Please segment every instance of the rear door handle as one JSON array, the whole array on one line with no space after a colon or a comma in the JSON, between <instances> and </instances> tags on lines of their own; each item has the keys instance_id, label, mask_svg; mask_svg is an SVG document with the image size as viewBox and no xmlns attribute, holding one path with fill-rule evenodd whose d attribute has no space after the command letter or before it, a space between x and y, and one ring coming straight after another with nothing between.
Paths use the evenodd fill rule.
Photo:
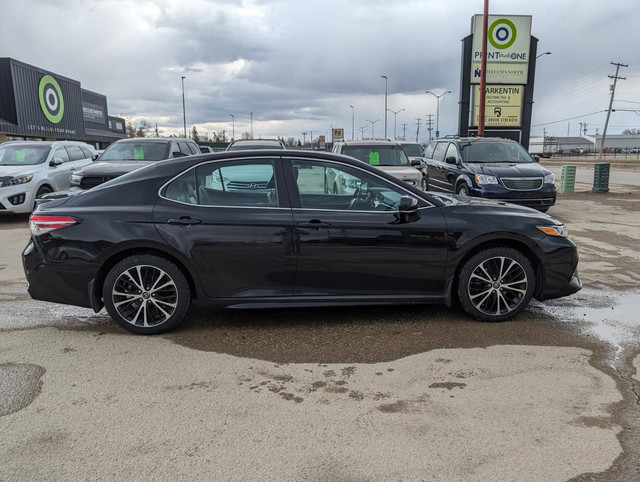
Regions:
<instances>
[{"instance_id":1,"label":"rear door handle","mask_svg":"<svg viewBox=\"0 0 640 482\"><path fill-rule=\"evenodd\" d=\"M187 216L182 217L170 219L168 219L166 224L183 226L184 227L192 225L198 225L203 223L201 220L192 218Z\"/></svg>"},{"instance_id":2,"label":"rear door handle","mask_svg":"<svg viewBox=\"0 0 640 482\"><path fill-rule=\"evenodd\" d=\"M331 224L327 223L317 220L310 220L312 221L298 223L297 226L298 228L307 229L327 229L332 227Z\"/></svg>"}]
</instances>

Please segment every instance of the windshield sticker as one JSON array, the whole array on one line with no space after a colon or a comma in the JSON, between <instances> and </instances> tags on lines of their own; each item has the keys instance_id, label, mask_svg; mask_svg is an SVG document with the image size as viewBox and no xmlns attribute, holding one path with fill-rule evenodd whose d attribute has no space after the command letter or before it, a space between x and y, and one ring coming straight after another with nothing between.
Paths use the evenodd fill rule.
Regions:
<instances>
[{"instance_id":1,"label":"windshield sticker","mask_svg":"<svg viewBox=\"0 0 640 482\"><path fill-rule=\"evenodd\" d=\"M134 159L137 160L144 160L144 149L141 147L134 147Z\"/></svg>"},{"instance_id":2,"label":"windshield sticker","mask_svg":"<svg viewBox=\"0 0 640 482\"><path fill-rule=\"evenodd\" d=\"M25 161L25 154L24 150L16 150L16 161L20 163L26 162Z\"/></svg>"},{"instance_id":3,"label":"windshield sticker","mask_svg":"<svg viewBox=\"0 0 640 482\"><path fill-rule=\"evenodd\" d=\"M380 157L379 152L370 152L369 155L369 164L372 165L379 165L380 161Z\"/></svg>"}]
</instances>

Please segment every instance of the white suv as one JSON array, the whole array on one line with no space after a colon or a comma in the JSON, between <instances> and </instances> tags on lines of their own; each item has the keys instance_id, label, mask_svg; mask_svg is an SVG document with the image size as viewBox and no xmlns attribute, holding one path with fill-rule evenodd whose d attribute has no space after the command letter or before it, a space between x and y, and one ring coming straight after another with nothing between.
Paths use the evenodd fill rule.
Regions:
<instances>
[{"instance_id":1,"label":"white suv","mask_svg":"<svg viewBox=\"0 0 640 482\"><path fill-rule=\"evenodd\" d=\"M68 141L43 142L39 141L11 141L0 144L0 213L12 214L17 213L29 213L34 209L35 199L52 192L66 190L70 188L70 177L73 171L90 164L96 152L90 145L80 142Z\"/></svg>"},{"instance_id":2,"label":"white suv","mask_svg":"<svg viewBox=\"0 0 640 482\"><path fill-rule=\"evenodd\" d=\"M426 188L421 170L414 168L402 147L398 142L386 140L365 140L363 141L353 141L339 142L334 145L332 152L353 157L364 162L380 169L397 178L406 182L411 185L423 190ZM339 186L337 191L331 190L332 186L329 186L330 192L339 192Z\"/></svg>"}]
</instances>

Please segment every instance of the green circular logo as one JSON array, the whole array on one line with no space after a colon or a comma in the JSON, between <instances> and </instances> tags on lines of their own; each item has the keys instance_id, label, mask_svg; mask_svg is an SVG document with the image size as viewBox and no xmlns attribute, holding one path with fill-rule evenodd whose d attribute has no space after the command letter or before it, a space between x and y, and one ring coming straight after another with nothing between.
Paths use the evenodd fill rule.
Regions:
<instances>
[{"instance_id":1,"label":"green circular logo","mask_svg":"<svg viewBox=\"0 0 640 482\"><path fill-rule=\"evenodd\" d=\"M51 123L56 124L60 122L64 113L64 101L60 86L56 80L50 75L46 75L41 78L39 85L39 100L42 111L45 116Z\"/></svg>"},{"instance_id":2,"label":"green circular logo","mask_svg":"<svg viewBox=\"0 0 640 482\"><path fill-rule=\"evenodd\" d=\"M488 33L488 40L494 48L501 50L505 49L511 46L516 41L517 31L515 25L509 19L498 19L491 24Z\"/></svg>"}]
</instances>

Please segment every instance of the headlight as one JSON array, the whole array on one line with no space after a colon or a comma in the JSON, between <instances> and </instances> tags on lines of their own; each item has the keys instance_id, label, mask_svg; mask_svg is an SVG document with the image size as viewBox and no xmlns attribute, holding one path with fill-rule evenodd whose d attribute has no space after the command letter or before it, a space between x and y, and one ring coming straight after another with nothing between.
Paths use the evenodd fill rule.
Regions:
<instances>
[{"instance_id":1,"label":"headlight","mask_svg":"<svg viewBox=\"0 0 640 482\"><path fill-rule=\"evenodd\" d=\"M27 183L31 181L33 177L33 175L27 175L18 177L3 181L0 185L0 187L5 187L19 185Z\"/></svg>"},{"instance_id":2,"label":"headlight","mask_svg":"<svg viewBox=\"0 0 640 482\"><path fill-rule=\"evenodd\" d=\"M550 236L559 237L567 237L568 233L567 228L563 225L557 225L553 226L538 226L537 228L544 233Z\"/></svg>"},{"instance_id":3,"label":"headlight","mask_svg":"<svg viewBox=\"0 0 640 482\"><path fill-rule=\"evenodd\" d=\"M544 183L547 184L551 184L555 183L555 175L552 173L550 173L544 176Z\"/></svg>"},{"instance_id":4,"label":"headlight","mask_svg":"<svg viewBox=\"0 0 640 482\"><path fill-rule=\"evenodd\" d=\"M70 183L73 185L80 185L82 180L82 176L74 174L70 176Z\"/></svg>"},{"instance_id":5,"label":"headlight","mask_svg":"<svg viewBox=\"0 0 640 482\"><path fill-rule=\"evenodd\" d=\"M488 175L477 174L476 176L475 174L475 180L477 184L482 185L494 184L498 184L498 180L497 177Z\"/></svg>"}]
</instances>

